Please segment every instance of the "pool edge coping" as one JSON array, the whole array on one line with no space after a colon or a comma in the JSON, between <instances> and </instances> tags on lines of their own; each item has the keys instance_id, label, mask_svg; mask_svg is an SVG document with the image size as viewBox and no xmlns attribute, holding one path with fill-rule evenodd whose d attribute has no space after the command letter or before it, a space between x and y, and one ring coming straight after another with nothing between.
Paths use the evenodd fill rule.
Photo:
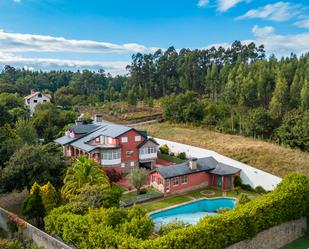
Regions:
<instances>
[{"instance_id":1,"label":"pool edge coping","mask_svg":"<svg viewBox=\"0 0 309 249\"><path fill-rule=\"evenodd\" d=\"M227 199L232 199L236 201L237 201L237 198L233 197L220 196L218 197L214 197L210 198L204 197L198 199L192 200L185 202L181 203L171 206L164 208L159 209L154 211L148 212L147 215L149 216L156 213L163 211L164 211L178 207L184 205L192 203L203 200L207 200L224 199L222 198Z\"/></svg>"}]
</instances>

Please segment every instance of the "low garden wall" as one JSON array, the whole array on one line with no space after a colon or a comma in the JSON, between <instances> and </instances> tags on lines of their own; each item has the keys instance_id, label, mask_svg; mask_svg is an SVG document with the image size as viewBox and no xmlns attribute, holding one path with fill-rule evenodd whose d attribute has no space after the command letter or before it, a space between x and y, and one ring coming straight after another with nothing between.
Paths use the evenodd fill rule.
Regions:
<instances>
[{"instance_id":1,"label":"low garden wall","mask_svg":"<svg viewBox=\"0 0 309 249\"><path fill-rule=\"evenodd\" d=\"M149 201L151 201L164 197L164 194L162 193L151 193L147 194L148 193L140 195L139 195L127 200L122 200L121 202L121 206L123 207L127 207L131 206L135 204L141 203Z\"/></svg>"},{"instance_id":2,"label":"low garden wall","mask_svg":"<svg viewBox=\"0 0 309 249\"><path fill-rule=\"evenodd\" d=\"M18 227L24 236L34 241L37 246L42 247L46 249L73 249L73 247L69 246L63 242L51 236L39 229L30 224L16 216L15 214L11 213L6 210L2 208L0 208L0 227L5 230L8 231L7 224L8 221L12 221L17 224Z\"/></svg>"},{"instance_id":3,"label":"low garden wall","mask_svg":"<svg viewBox=\"0 0 309 249\"><path fill-rule=\"evenodd\" d=\"M250 240L245 240L227 247L225 249L245 249L243 248L250 249L278 249L306 235L307 227L307 220L305 217L300 219L284 223L277 226L271 228L259 233L257 236Z\"/></svg>"}]
</instances>

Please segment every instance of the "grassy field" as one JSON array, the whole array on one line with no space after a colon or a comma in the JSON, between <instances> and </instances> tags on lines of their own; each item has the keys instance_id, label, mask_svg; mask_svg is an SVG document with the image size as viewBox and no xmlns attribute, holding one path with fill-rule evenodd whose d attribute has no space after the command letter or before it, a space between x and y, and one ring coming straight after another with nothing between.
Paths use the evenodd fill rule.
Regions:
<instances>
[{"instance_id":1,"label":"grassy field","mask_svg":"<svg viewBox=\"0 0 309 249\"><path fill-rule=\"evenodd\" d=\"M137 127L140 129L147 130L149 135L160 138L205 148L213 150L219 153L266 171L282 177L291 172L298 172L309 176L309 153L304 152L283 147L275 144L246 137L235 135L223 134L203 128L181 125L176 125L165 123L157 123Z\"/></svg>"}]
</instances>

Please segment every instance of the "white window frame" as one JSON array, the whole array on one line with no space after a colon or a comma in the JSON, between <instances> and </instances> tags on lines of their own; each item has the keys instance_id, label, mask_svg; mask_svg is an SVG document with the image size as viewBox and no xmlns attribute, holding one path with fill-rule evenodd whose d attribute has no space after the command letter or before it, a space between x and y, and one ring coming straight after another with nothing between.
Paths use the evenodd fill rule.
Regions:
<instances>
[{"instance_id":1,"label":"white window frame","mask_svg":"<svg viewBox=\"0 0 309 249\"><path fill-rule=\"evenodd\" d=\"M125 168L125 163L121 163L121 167L124 168Z\"/></svg>"},{"instance_id":2,"label":"white window frame","mask_svg":"<svg viewBox=\"0 0 309 249\"><path fill-rule=\"evenodd\" d=\"M128 137L121 137L121 142L123 143L127 143L128 141Z\"/></svg>"},{"instance_id":3,"label":"white window frame","mask_svg":"<svg viewBox=\"0 0 309 249\"><path fill-rule=\"evenodd\" d=\"M121 155L120 150L112 150L114 151L110 151L102 152L102 156L101 154L103 160L115 160L120 159Z\"/></svg>"},{"instance_id":4,"label":"white window frame","mask_svg":"<svg viewBox=\"0 0 309 249\"><path fill-rule=\"evenodd\" d=\"M156 176L152 175L152 183L156 182Z\"/></svg>"},{"instance_id":5,"label":"white window frame","mask_svg":"<svg viewBox=\"0 0 309 249\"><path fill-rule=\"evenodd\" d=\"M138 135L136 136L135 137L135 142L140 142L141 141L141 137L142 136Z\"/></svg>"},{"instance_id":6,"label":"white window frame","mask_svg":"<svg viewBox=\"0 0 309 249\"><path fill-rule=\"evenodd\" d=\"M179 185L179 181L178 177L174 177L172 178L173 184L173 186L178 186Z\"/></svg>"},{"instance_id":7,"label":"white window frame","mask_svg":"<svg viewBox=\"0 0 309 249\"><path fill-rule=\"evenodd\" d=\"M165 182L166 180L166 192L170 192L170 179L166 179Z\"/></svg>"},{"instance_id":8,"label":"white window frame","mask_svg":"<svg viewBox=\"0 0 309 249\"><path fill-rule=\"evenodd\" d=\"M130 162L130 166L133 167L135 166L135 164L132 160L132 162Z\"/></svg>"},{"instance_id":9,"label":"white window frame","mask_svg":"<svg viewBox=\"0 0 309 249\"><path fill-rule=\"evenodd\" d=\"M183 175L181 178L181 183L183 184L187 184L188 182L188 176L187 175Z\"/></svg>"}]
</instances>

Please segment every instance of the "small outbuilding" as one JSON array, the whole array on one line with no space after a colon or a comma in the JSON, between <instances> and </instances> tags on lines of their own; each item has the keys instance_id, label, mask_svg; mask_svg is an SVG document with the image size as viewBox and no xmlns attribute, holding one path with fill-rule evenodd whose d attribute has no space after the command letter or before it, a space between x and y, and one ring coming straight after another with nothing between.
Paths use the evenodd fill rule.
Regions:
<instances>
[{"instance_id":1,"label":"small outbuilding","mask_svg":"<svg viewBox=\"0 0 309 249\"><path fill-rule=\"evenodd\" d=\"M149 183L155 188L167 195L172 194L190 191L208 186L212 186L224 191L232 189L235 177L240 175L241 170L235 167L221 163L216 160L212 157L206 157L204 158L192 158L180 164L164 167L159 167L151 171L149 177Z\"/></svg>"}]
</instances>

